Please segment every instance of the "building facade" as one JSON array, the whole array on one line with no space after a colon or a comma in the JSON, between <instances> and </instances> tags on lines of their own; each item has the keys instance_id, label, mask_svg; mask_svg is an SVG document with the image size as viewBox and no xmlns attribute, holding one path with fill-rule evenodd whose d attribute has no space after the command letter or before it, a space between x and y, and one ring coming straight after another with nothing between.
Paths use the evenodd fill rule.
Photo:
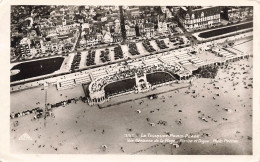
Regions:
<instances>
[{"instance_id":1,"label":"building facade","mask_svg":"<svg viewBox=\"0 0 260 162\"><path fill-rule=\"evenodd\" d=\"M218 6L214 7L201 7L189 6L187 7L181 7L179 13L179 21L182 26L187 30L193 30L207 28L221 24L220 23L220 19L221 7Z\"/></svg>"},{"instance_id":2,"label":"building facade","mask_svg":"<svg viewBox=\"0 0 260 162\"><path fill-rule=\"evenodd\" d=\"M223 11L223 17L227 20L231 22L235 22L242 19L246 18L250 18L253 17L253 7L251 6L243 6L237 7L231 6L233 7L225 7Z\"/></svg>"},{"instance_id":3,"label":"building facade","mask_svg":"<svg viewBox=\"0 0 260 162\"><path fill-rule=\"evenodd\" d=\"M151 38L149 37L154 37L155 35L154 24L152 23L148 23L144 24L143 32L146 37Z\"/></svg>"},{"instance_id":4,"label":"building facade","mask_svg":"<svg viewBox=\"0 0 260 162\"><path fill-rule=\"evenodd\" d=\"M135 27L130 26L126 25L125 24L126 34L127 37L132 37L136 36L136 34Z\"/></svg>"}]
</instances>

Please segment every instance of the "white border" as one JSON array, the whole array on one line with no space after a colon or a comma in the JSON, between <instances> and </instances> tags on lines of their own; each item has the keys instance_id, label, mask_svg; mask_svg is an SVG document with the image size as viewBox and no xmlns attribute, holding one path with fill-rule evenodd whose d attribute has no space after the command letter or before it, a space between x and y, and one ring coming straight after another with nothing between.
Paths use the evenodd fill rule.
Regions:
<instances>
[{"instance_id":1,"label":"white border","mask_svg":"<svg viewBox=\"0 0 260 162\"><path fill-rule=\"evenodd\" d=\"M0 0L0 55L1 64L0 69L1 74L0 85L1 89L0 99L1 103L0 114L1 123L0 130L0 161L75 161L109 161L156 161L160 160L161 162L166 161L178 161L208 162L214 161L218 162L227 161L232 161L255 162L260 161L259 154L260 156L260 127L259 125L260 121L259 88L260 84L259 79L259 69L260 71L259 57L260 51L259 46L260 44L259 39L260 33L258 28L260 19L259 13L260 5L259 1L254 0L213 0L209 1L201 0L192 0L188 1L178 0L173 1L173 0L149 0L144 1L136 0L108 0L104 1L92 0L79 0L75 1L69 0L14 0ZM217 156L205 155L201 156L197 155L174 156L154 155L147 155L143 156L139 155L94 155L80 155L66 154L60 155L39 154L41 155L33 154L12 154L9 152L10 130L10 121L9 117L10 101L10 50L10 5L27 5L154 5L169 5L173 6L180 5L202 5L206 6L211 5L221 6L234 5L254 5L254 65L253 76L254 74L253 105L253 156Z\"/></svg>"}]
</instances>

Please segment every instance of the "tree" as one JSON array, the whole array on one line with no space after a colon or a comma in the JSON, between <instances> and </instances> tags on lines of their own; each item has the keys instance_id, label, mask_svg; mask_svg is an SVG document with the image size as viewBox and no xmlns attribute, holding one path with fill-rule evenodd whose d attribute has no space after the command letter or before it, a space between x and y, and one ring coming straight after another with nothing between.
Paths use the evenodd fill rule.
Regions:
<instances>
[{"instance_id":1,"label":"tree","mask_svg":"<svg viewBox=\"0 0 260 162\"><path fill-rule=\"evenodd\" d=\"M79 11L81 14L82 10L85 10L85 6L79 6Z\"/></svg>"},{"instance_id":2,"label":"tree","mask_svg":"<svg viewBox=\"0 0 260 162\"><path fill-rule=\"evenodd\" d=\"M155 6L154 9L159 15L163 14L163 13L160 6Z\"/></svg>"},{"instance_id":3,"label":"tree","mask_svg":"<svg viewBox=\"0 0 260 162\"><path fill-rule=\"evenodd\" d=\"M122 6L119 6L120 12L120 18L121 32L123 40L123 44L124 42L125 44L126 36L125 21L124 18Z\"/></svg>"},{"instance_id":4,"label":"tree","mask_svg":"<svg viewBox=\"0 0 260 162\"><path fill-rule=\"evenodd\" d=\"M140 36L139 28L137 24L136 24L135 28L136 34L136 36Z\"/></svg>"}]
</instances>

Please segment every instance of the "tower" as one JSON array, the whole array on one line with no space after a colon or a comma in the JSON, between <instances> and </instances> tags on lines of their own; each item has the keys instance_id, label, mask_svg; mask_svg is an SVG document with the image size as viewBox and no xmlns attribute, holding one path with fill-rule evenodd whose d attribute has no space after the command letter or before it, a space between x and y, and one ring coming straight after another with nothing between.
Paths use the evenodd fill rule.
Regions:
<instances>
[{"instance_id":1,"label":"tower","mask_svg":"<svg viewBox=\"0 0 260 162\"><path fill-rule=\"evenodd\" d=\"M139 74L135 73L135 77L136 85L138 92L145 92L149 90L151 86L149 83L148 81L147 83L146 73L144 72L143 71L142 75L137 75Z\"/></svg>"}]
</instances>

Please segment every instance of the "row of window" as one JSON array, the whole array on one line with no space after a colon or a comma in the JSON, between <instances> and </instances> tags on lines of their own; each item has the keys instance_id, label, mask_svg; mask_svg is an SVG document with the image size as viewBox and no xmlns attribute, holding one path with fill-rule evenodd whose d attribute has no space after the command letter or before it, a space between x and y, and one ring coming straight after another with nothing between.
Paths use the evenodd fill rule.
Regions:
<instances>
[{"instance_id":1,"label":"row of window","mask_svg":"<svg viewBox=\"0 0 260 162\"><path fill-rule=\"evenodd\" d=\"M237 16L245 16L250 14L243 12L231 12L233 13L228 13L229 18L230 17Z\"/></svg>"},{"instance_id":2,"label":"row of window","mask_svg":"<svg viewBox=\"0 0 260 162\"><path fill-rule=\"evenodd\" d=\"M210 25L221 22L218 20L213 20L211 21L206 22L191 24L187 24L186 23L185 28L191 28L201 26L205 26Z\"/></svg>"},{"instance_id":3,"label":"row of window","mask_svg":"<svg viewBox=\"0 0 260 162\"><path fill-rule=\"evenodd\" d=\"M153 32L155 30L151 28L152 29L148 28L146 28L145 27L144 32Z\"/></svg>"},{"instance_id":4,"label":"row of window","mask_svg":"<svg viewBox=\"0 0 260 162\"><path fill-rule=\"evenodd\" d=\"M194 19L195 17L195 15L193 13L190 18L190 15L187 13L185 17L185 19ZM200 16L201 17L203 18L204 16L204 12L202 12Z\"/></svg>"},{"instance_id":5,"label":"row of window","mask_svg":"<svg viewBox=\"0 0 260 162\"><path fill-rule=\"evenodd\" d=\"M220 14L216 14L218 15L214 15L206 17L196 19L192 20L185 20L185 24L191 24L200 22L212 20L216 19L220 19Z\"/></svg>"}]
</instances>

